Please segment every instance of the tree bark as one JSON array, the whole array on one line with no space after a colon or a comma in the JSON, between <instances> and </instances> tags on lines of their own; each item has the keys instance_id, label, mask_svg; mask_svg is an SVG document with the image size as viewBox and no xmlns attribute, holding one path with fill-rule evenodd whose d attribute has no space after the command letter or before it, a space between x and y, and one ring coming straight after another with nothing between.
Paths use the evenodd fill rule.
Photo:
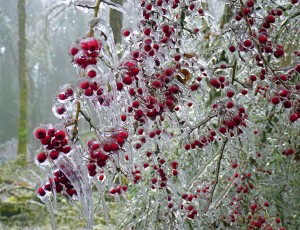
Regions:
<instances>
[{"instance_id":1,"label":"tree bark","mask_svg":"<svg viewBox=\"0 0 300 230\"><path fill-rule=\"evenodd\" d=\"M19 97L19 115L18 138L18 157L17 161L20 166L26 166L27 142L28 135L27 124L27 110L28 86L26 74L26 15L25 0L18 0L18 70L19 92L20 92Z\"/></svg>"}]
</instances>

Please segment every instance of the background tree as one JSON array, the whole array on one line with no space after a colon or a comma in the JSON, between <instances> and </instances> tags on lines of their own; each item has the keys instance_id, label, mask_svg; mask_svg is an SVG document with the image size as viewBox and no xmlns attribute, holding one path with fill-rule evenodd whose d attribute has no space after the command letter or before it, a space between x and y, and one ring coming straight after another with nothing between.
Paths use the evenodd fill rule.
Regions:
<instances>
[{"instance_id":1,"label":"background tree","mask_svg":"<svg viewBox=\"0 0 300 230\"><path fill-rule=\"evenodd\" d=\"M27 144L28 135L27 122L28 98L28 86L26 60L26 42L27 44L26 35L26 0L18 0L18 70L19 92L19 115L18 138L18 163L23 166L26 164Z\"/></svg>"}]
</instances>

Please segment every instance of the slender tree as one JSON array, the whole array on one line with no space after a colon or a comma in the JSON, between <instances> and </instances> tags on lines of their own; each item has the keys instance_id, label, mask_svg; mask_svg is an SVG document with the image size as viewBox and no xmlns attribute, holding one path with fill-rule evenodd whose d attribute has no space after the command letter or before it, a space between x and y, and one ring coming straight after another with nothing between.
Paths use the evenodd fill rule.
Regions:
<instances>
[{"instance_id":1,"label":"slender tree","mask_svg":"<svg viewBox=\"0 0 300 230\"><path fill-rule=\"evenodd\" d=\"M25 0L18 0L18 38L19 36L18 45L18 70L19 92L20 92L19 97L20 104L19 105L19 116L18 139L18 164L23 166L26 164L27 140L28 136L27 129L27 108L28 100L27 102L28 94L28 88L26 74L26 29L25 31L26 23L26 19Z\"/></svg>"}]
</instances>

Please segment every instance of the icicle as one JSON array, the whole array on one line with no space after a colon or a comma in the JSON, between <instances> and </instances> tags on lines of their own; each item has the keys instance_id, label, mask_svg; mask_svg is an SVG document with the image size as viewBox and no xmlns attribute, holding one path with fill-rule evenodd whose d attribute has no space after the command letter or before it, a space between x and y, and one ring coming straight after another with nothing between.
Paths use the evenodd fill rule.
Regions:
<instances>
[{"instance_id":1,"label":"icicle","mask_svg":"<svg viewBox=\"0 0 300 230\"><path fill-rule=\"evenodd\" d=\"M116 49L114 41L113 32L111 28L106 21L98 17L98 18L93 19L90 23L91 26L94 25L94 29L102 31L107 37L107 41L106 42L108 45L110 49L110 51L112 55L113 61L113 65L114 69L117 69L119 61L118 59L118 55Z\"/></svg>"},{"instance_id":2,"label":"icicle","mask_svg":"<svg viewBox=\"0 0 300 230\"><path fill-rule=\"evenodd\" d=\"M97 178L94 178L94 183L96 186L98 191L98 195L99 194L102 205L103 210L105 218L106 225L108 225L109 222L108 209L106 205L106 203L104 195L104 188L101 187L104 187L104 184L100 182Z\"/></svg>"}]
</instances>

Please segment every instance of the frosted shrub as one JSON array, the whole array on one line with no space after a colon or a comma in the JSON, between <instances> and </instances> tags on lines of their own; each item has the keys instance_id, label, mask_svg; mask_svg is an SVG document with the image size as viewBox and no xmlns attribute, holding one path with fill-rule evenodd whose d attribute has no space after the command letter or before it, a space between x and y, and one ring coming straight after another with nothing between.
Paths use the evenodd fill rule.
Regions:
<instances>
[{"instance_id":1,"label":"frosted shrub","mask_svg":"<svg viewBox=\"0 0 300 230\"><path fill-rule=\"evenodd\" d=\"M61 195L77 207L81 216L85 218L87 229L93 229L94 205L99 200L93 200L93 189L97 189L103 212L108 220L106 200L109 195L119 202L122 211L127 213L126 218L118 223L121 229L260 229L284 229L281 219L293 217L283 213L271 192L282 186L277 184L282 180L294 181L294 177L285 178L285 170L277 166L284 162L286 169L299 161L299 150L300 86L299 79L300 65L295 36L299 31L293 24L299 23L299 3L295 1L228 1L226 8L231 16L220 30L205 1L142 0L129 2L130 8L140 13L136 29L125 28L121 31L123 38L122 58L118 57L117 49L114 43L112 30L106 20L101 17L102 8L110 7L130 14L129 10L105 1L97 1L95 6L76 0L77 7L95 11L95 18L90 21L90 31L70 45L69 52L74 67L78 69L78 85L63 85L58 92L52 109L60 123L38 126L34 132L36 139L41 142L41 147L37 152L36 163L48 175L37 190L38 196L54 211L56 204L56 196ZM80 142L80 122L87 122L94 134L86 143ZM92 110L97 114L97 118L92 116ZM290 173L296 175L297 171L292 169Z\"/></svg>"}]
</instances>

